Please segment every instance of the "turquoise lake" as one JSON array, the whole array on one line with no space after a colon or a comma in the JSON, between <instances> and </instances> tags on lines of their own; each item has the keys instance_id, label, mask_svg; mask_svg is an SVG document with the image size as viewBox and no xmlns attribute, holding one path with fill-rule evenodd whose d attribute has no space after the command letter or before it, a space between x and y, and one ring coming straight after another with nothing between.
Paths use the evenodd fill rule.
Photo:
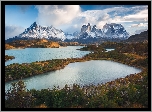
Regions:
<instances>
[{"instance_id":1,"label":"turquoise lake","mask_svg":"<svg viewBox=\"0 0 152 112\"><path fill-rule=\"evenodd\" d=\"M16 57L15 58L15 59L7 61L6 63L5 61L5 66L10 65L8 64L19 63L29 63L37 61L42 61L54 59L58 59L71 58L80 58L89 53L91 52L87 51L83 51L77 50L75 49L79 49L83 47L84 46L66 46L68 47L54 48L33 48L17 49L5 50L5 54L12 56Z\"/></svg>"},{"instance_id":2,"label":"turquoise lake","mask_svg":"<svg viewBox=\"0 0 152 112\"><path fill-rule=\"evenodd\" d=\"M66 85L65 84L71 85L75 83L75 84L79 84L81 86L92 84L96 85L99 84L114 80L118 78L122 78L128 75L141 72L141 70L137 68L122 64L117 62L105 60L90 60L92 61L81 62L71 63L69 64L63 69L34 76L28 78L24 78L23 81L25 82L27 89L37 89L37 90L50 88L51 90L54 86L62 88ZM69 47L55 48L31 48L11 50L5 50L5 54L15 56L15 59L9 61L4 64L8 65L12 63L28 63L36 61L41 61L53 59L72 58L78 57L82 57L87 54L89 53L89 51L85 51L75 50L80 48L84 46L67 46ZM11 83L18 81L16 80L5 83L5 90L7 90L11 87ZM106 50L109 51L114 49L109 49L111 50Z\"/></svg>"}]
</instances>

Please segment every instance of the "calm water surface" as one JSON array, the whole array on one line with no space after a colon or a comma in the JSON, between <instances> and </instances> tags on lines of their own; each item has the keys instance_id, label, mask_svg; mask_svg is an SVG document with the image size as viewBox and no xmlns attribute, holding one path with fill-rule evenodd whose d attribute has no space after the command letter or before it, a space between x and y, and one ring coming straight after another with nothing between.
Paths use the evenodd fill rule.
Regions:
<instances>
[{"instance_id":1,"label":"calm water surface","mask_svg":"<svg viewBox=\"0 0 152 112\"><path fill-rule=\"evenodd\" d=\"M16 57L15 58L15 59L7 61L6 63L5 61L5 66L6 66L13 63L29 63L37 61L42 61L54 59L58 59L71 58L78 58L82 57L87 54L91 52L87 51L83 51L77 50L75 49L79 49L83 47L84 46L66 46L68 47L54 48L33 48L17 49L5 50L5 54L12 56Z\"/></svg>"},{"instance_id":2,"label":"calm water surface","mask_svg":"<svg viewBox=\"0 0 152 112\"><path fill-rule=\"evenodd\" d=\"M71 85L74 83L81 85L81 86L86 85L92 84L97 85L99 82L99 84L104 83L108 81L114 80L114 79L127 76L127 75L141 72L141 70L136 68L132 67L119 63L111 61L103 60L91 60L93 61L79 62L75 63L71 63L68 65L63 69L52 72L44 73L45 74L35 76L28 78L23 79L28 89L45 89L49 88L51 89L55 86L60 86L58 87L62 88L66 85L65 84ZM10 87L10 83L15 81L10 81L12 82L5 83L5 90L9 89Z\"/></svg>"}]
</instances>

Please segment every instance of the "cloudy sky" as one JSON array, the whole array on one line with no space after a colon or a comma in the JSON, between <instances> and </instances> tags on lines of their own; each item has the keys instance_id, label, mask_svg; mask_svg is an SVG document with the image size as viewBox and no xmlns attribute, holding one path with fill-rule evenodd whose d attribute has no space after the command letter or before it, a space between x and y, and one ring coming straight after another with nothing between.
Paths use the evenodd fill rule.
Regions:
<instances>
[{"instance_id":1,"label":"cloudy sky","mask_svg":"<svg viewBox=\"0 0 152 112\"><path fill-rule=\"evenodd\" d=\"M80 32L82 24L83 25L87 25L89 22L91 26L96 24L97 28L103 29L101 28L107 23L113 23L122 24L125 28L127 32L131 35L148 29L148 6L146 5L6 5L5 8L5 39L11 38L18 35L23 32L26 28L30 27L30 25L36 21L39 24L45 26L49 26L53 25L55 28L60 29L66 33L72 33L76 31Z\"/></svg>"}]
</instances>

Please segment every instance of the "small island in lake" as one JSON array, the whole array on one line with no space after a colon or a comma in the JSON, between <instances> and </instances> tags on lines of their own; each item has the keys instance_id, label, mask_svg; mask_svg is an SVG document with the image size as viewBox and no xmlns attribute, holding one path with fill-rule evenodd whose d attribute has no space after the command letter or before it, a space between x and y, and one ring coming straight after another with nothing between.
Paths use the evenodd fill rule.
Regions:
<instances>
[{"instance_id":1,"label":"small island in lake","mask_svg":"<svg viewBox=\"0 0 152 112\"><path fill-rule=\"evenodd\" d=\"M14 59L16 58L13 56L11 56L5 55L5 61L11 60Z\"/></svg>"}]
</instances>

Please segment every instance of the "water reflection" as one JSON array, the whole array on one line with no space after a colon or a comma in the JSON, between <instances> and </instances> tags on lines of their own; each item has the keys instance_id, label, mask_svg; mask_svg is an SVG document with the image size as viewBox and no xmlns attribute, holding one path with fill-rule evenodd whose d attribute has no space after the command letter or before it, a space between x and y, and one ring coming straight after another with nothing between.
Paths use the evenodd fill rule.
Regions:
<instances>
[{"instance_id":1,"label":"water reflection","mask_svg":"<svg viewBox=\"0 0 152 112\"><path fill-rule=\"evenodd\" d=\"M132 67L119 63L111 61L103 60L91 60L93 61L82 62L72 63L68 65L63 69L52 72L44 73L44 74L28 78L25 78L24 80L26 84L28 89L43 89L48 88L52 89L54 86L58 86L61 88L62 88L66 85L65 84L71 85L74 83L81 85L81 86L86 85L93 84L97 85L99 83L104 83L108 81L115 80L113 79L124 77L130 74L138 73L142 70ZM10 86L11 81L10 83L5 83L5 89L8 89Z\"/></svg>"}]
</instances>

